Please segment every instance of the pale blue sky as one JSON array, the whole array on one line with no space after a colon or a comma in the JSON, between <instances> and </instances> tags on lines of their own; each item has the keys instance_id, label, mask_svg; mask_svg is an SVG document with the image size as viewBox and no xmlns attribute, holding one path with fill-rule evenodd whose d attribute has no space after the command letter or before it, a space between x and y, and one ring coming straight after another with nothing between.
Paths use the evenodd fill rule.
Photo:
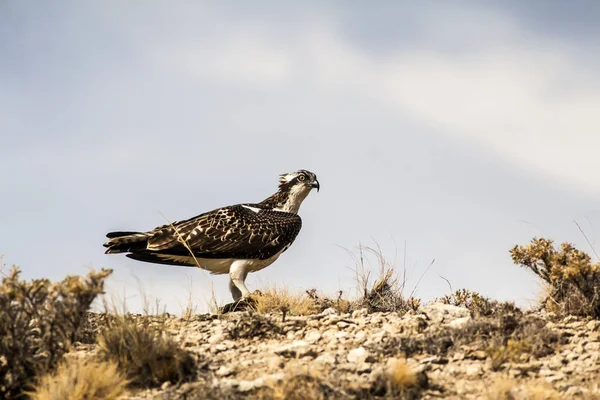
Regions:
<instances>
[{"instance_id":1,"label":"pale blue sky","mask_svg":"<svg viewBox=\"0 0 600 400\"><path fill-rule=\"evenodd\" d=\"M186 303L191 280L194 299L202 307L212 281L220 301L228 300L227 279L197 270L140 263L121 256L103 254L104 233L113 230L147 230L166 221L186 218L223 205L262 200L276 189L278 174L304 168L318 174L322 191L310 195L300 210L305 225L294 246L269 268L248 278L250 290L269 282L299 290L315 287L328 292L354 289L353 261L342 248L355 249L358 243L380 243L386 256L402 261L405 240L412 285L433 258L437 260L416 290L425 300L447 293L447 285L438 275L448 278L455 288L466 287L496 298L526 303L536 298L536 278L512 264L507 249L538 234L588 247L572 220L578 220L593 241L600 229L600 157L596 156L600 145L600 7L594 0L573 2L535 1L371 2L171 2L61 1L53 3L0 2L0 179L3 192L0 219L0 250L6 265L19 264L25 277L49 277L53 279L103 266L116 270L108 285L109 293L125 294L131 309L139 308L138 277L150 297L157 297L175 313Z\"/></svg>"}]
</instances>

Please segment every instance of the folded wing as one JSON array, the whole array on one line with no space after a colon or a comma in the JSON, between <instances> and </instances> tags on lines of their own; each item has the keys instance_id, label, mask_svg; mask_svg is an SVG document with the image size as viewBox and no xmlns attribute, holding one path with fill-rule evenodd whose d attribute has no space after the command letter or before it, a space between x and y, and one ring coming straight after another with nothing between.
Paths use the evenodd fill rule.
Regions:
<instances>
[{"instance_id":1,"label":"folded wing","mask_svg":"<svg viewBox=\"0 0 600 400\"><path fill-rule=\"evenodd\" d=\"M147 247L134 252L141 255L158 254L177 256L190 256L190 251L195 257L206 258L267 259L292 245L302 226L301 218L296 214L288 213L257 208L252 205L236 205L215 210L190 219L159 227L148 233Z\"/></svg>"}]
</instances>

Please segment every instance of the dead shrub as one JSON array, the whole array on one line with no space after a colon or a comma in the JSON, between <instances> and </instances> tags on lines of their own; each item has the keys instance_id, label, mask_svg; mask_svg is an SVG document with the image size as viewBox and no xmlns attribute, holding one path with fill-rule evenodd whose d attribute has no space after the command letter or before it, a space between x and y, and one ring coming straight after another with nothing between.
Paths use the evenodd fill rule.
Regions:
<instances>
[{"instance_id":1,"label":"dead shrub","mask_svg":"<svg viewBox=\"0 0 600 400\"><path fill-rule=\"evenodd\" d=\"M387 260L380 247L373 248L366 246L359 246L358 255L355 255L349 252L356 265L355 273L358 286L358 299L352 303L351 309L357 309L366 308L369 313L374 312L393 312L404 313L410 310L417 310L420 306L421 300L412 296L412 292L408 297L403 294L406 284L406 267L401 280L396 275L394 265ZM371 257L373 257L379 269L378 277L371 285L371 272L369 267L371 264ZM433 263L424 271L430 268Z\"/></svg>"},{"instance_id":2,"label":"dead shrub","mask_svg":"<svg viewBox=\"0 0 600 400\"><path fill-rule=\"evenodd\" d=\"M383 270L379 278L375 281L373 285L369 285L367 274L362 283L363 295L355 302L354 309L365 308L370 312L395 312L404 313L410 310L417 310L420 306L421 300L417 298L411 297L405 299L402 293L402 289L394 275L394 271L391 269Z\"/></svg>"},{"instance_id":3,"label":"dead shrub","mask_svg":"<svg viewBox=\"0 0 600 400\"><path fill-rule=\"evenodd\" d=\"M102 270L98 272L90 272L87 277L69 276L59 283L52 283L46 279L37 279L27 282L19 279L19 268L13 268L9 274L3 278L0 291L0 398L15 398L24 390L29 389L35 378L43 375L55 368L75 338L77 331L94 299L103 292L104 281L110 274L112 270Z\"/></svg>"},{"instance_id":4,"label":"dead shrub","mask_svg":"<svg viewBox=\"0 0 600 400\"><path fill-rule=\"evenodd\" d=\"M435 300L442 303L467 308L474 317L481 316L490 316L497 313L501 314L508 312L518 313L522 312L512 303L506 302L498 302L480 294L480 293L471 291L467 289L460 289L449 295L447 295Z\"/></svg>"},{"instance_id":5,"label":"dead shrub","mask_svg":"<svg viewBox=\"0 0 600 400\"><path fill-rule=\"evenodd\" d=\"M92 399L115 400L120 398L124 394L127 382L115 363L98 361L93 359L87 360L80 358L68 358L61 362L55 372L48 374L41 378L35 386L34 392L30 393L31 400L85 400Z\"/></svg>"},{"instance_id":6,"label":"dead shrub","mask_svg":"<svg viewBox=\"0 0 600 400\"><path fill-rule=\"evenodd\" d=\"M592 263L589 255L577 249L570 243L561 244L560 249L556 249L552 240L541 238L534 238L529 245L521 246L516 246L510 250L513 262L532 271L550 285L551 289L545 305L552 301L561 313L570 315L589 316L600 319L600 263Z\"/></svg>"},{"instance_id":7,"label":"dead shrub","mask_svg":"<svg viewBox=\"0 0 600 400\"><path fill-rule=\"evenodd\" d=\"M337 298L333 299L325 296L320 295L317 289L312 289L306 290L306 294L313 300L316 305L318 312L321 312L329 308L335 309L338 313L342 314L351 312L353 308L352 302L343 298L342 299L343 292L339 290Z\"/></svg>"},{"instance_id":8,"label":"dead shrub","mask_svg":"<svg viewBox=\"0 0 600 400\"><path fill-rule=\"evenodd\" d=\"M277 324L269 318L260 314L248 312L231 321L227 328L227 332L230 338L234 340L248 338L277 338L284 334L281 326Z\"/></svg>"},{"instance_id":9,"label":"dead shrub","mask_svg":"<svg viewBox=\"0 0 600 400\"><path fill-rule=\"evenodd\" d=\"M99 350L98 354L101 359L115 362L124 373L132 386L143 387L158 386L167 381L175 383L191 379L195 374L196 361L192 355L166 334L164 325L159 322L152 323L147 319L136 320L133 316L129 315L119 315L108 321L106 327L100 331L98 338Z\"/></svg>"},{"instance_id":10,"label":"dead shrub","mask_svg":"<svg viewBox=\"0 0 600 400\"><path fill-rule=\"evenodd\" d=\"M387 367L385 371L377 376L371 390L371 396L387 398L416 399L420 398L422 391L428 387L428 376L423 372L416 372L409 366L404 358L390 358L387 363Z\"/></svg>"}]
</instances>

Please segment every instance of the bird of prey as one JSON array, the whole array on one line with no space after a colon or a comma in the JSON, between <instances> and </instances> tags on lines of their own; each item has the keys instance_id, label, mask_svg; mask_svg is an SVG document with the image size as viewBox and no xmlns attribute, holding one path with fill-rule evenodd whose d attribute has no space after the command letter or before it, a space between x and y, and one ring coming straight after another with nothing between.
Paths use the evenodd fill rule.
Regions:
<instances>
[{"instance_id":1,"label":"bird of prey","mask_svg":"<svg viewBox=\"0 0 600 400\"><path fill-rule=\"evenodd\" d=\"M302 222L298 212L301 204L313 188L319 190L320 186L315 174L306 170L300 170L296 172L280 175L278 191L259 203L247 203L228 206L210 211L188 219L161 226L147 232L118 231L106 234L108 240L104 245L107 249L105 254L126 253L127 257L140 261L170 265L199 267L209 271L213 274L230 274L229 286L233 299L237 301L251 295L244 282L248 273L259 271L273 263L286 250L290 247L301 229Z\"/></svg>"}]
</instances>

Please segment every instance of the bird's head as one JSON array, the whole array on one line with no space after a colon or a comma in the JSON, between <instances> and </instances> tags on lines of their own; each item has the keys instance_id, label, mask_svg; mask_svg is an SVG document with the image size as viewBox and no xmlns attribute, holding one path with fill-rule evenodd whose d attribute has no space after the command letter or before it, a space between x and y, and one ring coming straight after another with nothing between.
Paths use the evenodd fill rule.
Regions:
<instances>
[{"instance_id":1,"label":"bird's head","mask_svg":"<svg viewBox=\"0 0 600 400\"><path fill-rule=\"evenodd\" d=\"M279 187L276 193L261 202L264 206L270 207L275 210L293 213L297 213L301 204L313 188L320 189L319 183L315 174L306 170L300 170L295 172L280 175L279 180Z\"/></svg>"},{"instance_id":2,"label":"bird's head","mask_svg":"<svg viewBox=\"0 0 600 400\"><path fill-rule=\"evenodd\" d=\"M315 174L307 170L299 170L295 172L282 174L279 178L279 188L286 188L291 189L293 188L299 191L305 191L309 192L311 189L316 188L318 193L320 185Z\"/></svg>"}]
</instances>

